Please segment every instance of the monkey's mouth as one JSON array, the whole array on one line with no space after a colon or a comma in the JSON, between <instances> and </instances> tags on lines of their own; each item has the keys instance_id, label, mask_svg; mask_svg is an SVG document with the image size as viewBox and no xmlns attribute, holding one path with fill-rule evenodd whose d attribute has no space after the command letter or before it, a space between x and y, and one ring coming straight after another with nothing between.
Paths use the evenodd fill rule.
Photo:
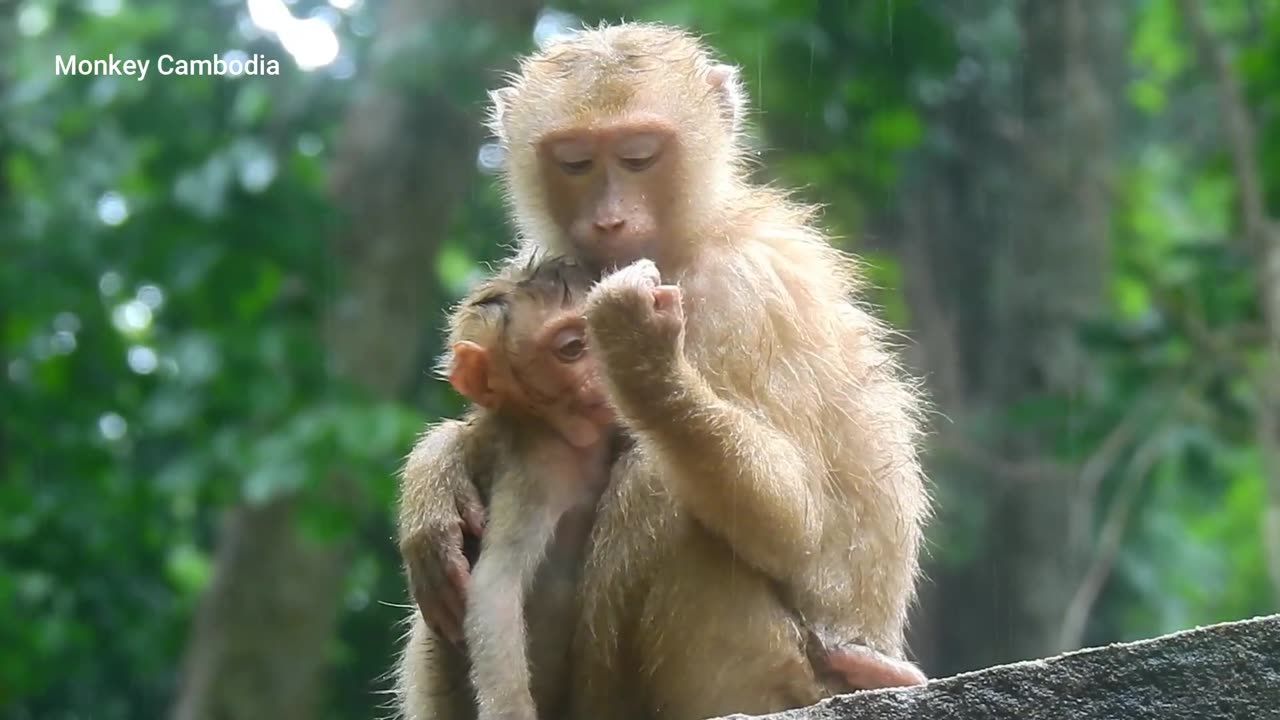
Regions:
<instances>
[{"instance_id":1,"label":"monkey's mouth","mask_svg":"<svg viewBox=\"0 0 1280 720\"><path fill-rule=\"evenodd\" d=\"M584 416L598 422L605 423L610 422L615 419L615 411L607 400L603 400L598 402L580 406L579 413Z\"/></svg>"},{"instance_id":2,"label":"monkey's mouth","mask_svg":"<svg viewBox=\"0 0 1280 720\"><path fill-rule=\"evenodd\" d=\"M585 253L595 260L595 264L601 268L610 270L622 268L639 260L647 258L652 259L652 243L648 237L616 235L596 236L579 245Z\"/></svg>"}]
</instances>

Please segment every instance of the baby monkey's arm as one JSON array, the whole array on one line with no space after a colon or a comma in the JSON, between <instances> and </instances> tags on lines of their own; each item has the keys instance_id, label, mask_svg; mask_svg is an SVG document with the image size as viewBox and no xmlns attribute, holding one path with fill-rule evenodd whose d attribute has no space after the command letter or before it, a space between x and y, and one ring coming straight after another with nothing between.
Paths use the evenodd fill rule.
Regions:
<instances>
[{"instance_id":1,"label":"baby monkey's arm","mask_svg":"<svg viewBox=\"0 0 1280 720\"><path fill-rule=\"evenodd\" d=\"M409 455L401 474L398 532L399 546L406 568L411 593L429 627L457 646L462 643L462 626L471 565L464 551L464 539L480 540L485 528L485 512L475 483L482 466L479 449L491 433L483 421L472 418L466 421L446 420L431 428L422 435Z\"/></svg>"}]
</instances>

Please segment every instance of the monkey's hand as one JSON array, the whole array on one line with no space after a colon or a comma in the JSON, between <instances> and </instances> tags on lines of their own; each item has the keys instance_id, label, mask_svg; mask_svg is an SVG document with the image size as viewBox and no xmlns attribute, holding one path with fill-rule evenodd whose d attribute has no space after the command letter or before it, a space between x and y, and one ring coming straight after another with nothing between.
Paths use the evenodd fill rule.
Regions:
<instances>
[{"instance_id":1,"label":"monkey's hand","mask_svg":"<svg viewBox=\"0 0 1280 720\"><path fill-rule=\"evenodd\" d=\"M462 625L466 603L466 595L470 579L471 563L463 552L464 532L477 535L477 530L460 517L438 527L422 528L410 533L401 540L400 547L406 566L409 584L414 600L429 628L460 648L463 642Z\"/></svg>"},{"instance_id":2,"label":"monkey's hand","mask_svg":"<svg viewBox=\"0 0 1280 720\"><path fill-rule=\"evenodd\" d=\"M592 290L587 300L586 313L590 342L600 353L605 373L612 385L625 395L648 393L673 378L675 369L682 358L685 320L680 289L672 285L663 285L656 266L651 260L640 260L604 278Z\"/></svg>"},{"instance_id":3,"label":"monkey's hand","mask_svg":"<svg viewBox=\"0 0 1280 720\"><path fill-rule=\"evenodd\" d=\"M464 540L474 540L466 545L478 545L478 540L484 531L484 511L474 486L467 484L456 489L453 513L442 512L439 517L430 518L419 516L411 527L402 529L399 545L406 567L411 593L427 625L436 633L461 649L463 642L463 619L473 557L469 559L464 549Z\"/></svg>"}]
</instances>

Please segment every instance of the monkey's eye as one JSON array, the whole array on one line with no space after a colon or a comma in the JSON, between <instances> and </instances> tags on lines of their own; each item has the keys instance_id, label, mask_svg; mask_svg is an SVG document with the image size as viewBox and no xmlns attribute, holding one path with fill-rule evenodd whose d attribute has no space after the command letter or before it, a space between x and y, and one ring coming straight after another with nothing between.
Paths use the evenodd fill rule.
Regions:
<instances>
[{"instance_id":1,"label":"monkey's eye","mask_svg":"<svg viewBox=\"0 0 1280 720\"><path fill-rule=\"evenodd\" d=\"M656 155L642 158L627 158L625 157L621 159L622 165L629 170L637 172L642 171L651 166L656 159Z\"/></svg>"},{"instance_id":2,"label":"monkey's eye","mask_svg":"<svg viewBox=\"0 0 1280 720\"><path fill-rule=\"evenodd\" d=\"M636 171L641 171L651 166L661 152L662 139L659 135L651 133L643 133L629 136L621 142L618 148L618 156L623 166L629 170Z\"/></svg>"},{"instance_id":3,"label":"monkey's eye","mask_svg":"<svg viewBox=\"0 0 1280 720\"><path fill-rule=\"evenodd\" d=\"M591 168L593 162L589 159L574 161L561 161L560 166L567 174L574 175L581 175L587 173Z\"/></svg>"},{"instance_id":4,"label":"monkey's eye","mask_svg":"<svg viewBox=\"0 0 1280 720\"><path fill-rule=\"evenodd\" d=\"M564 172L571 175L580 175L589 171L592 167L593 153L592 147L586 142L579 139L569 139L554 144L551 148L551 155Z\"/></svg>"},{"instance_id":5,"label":"monkey's eye","mask_svg":"<svg viewBox=\"0 0 1280 720\"><path fill-rule=\"evenodd\" d=\"M574 362L582 358L586 353L587 348L585 339L580 328L566 328L558 333L553 340L553 348L556 355L559 360L566 363Z\"/></svg>"}]
</instances>

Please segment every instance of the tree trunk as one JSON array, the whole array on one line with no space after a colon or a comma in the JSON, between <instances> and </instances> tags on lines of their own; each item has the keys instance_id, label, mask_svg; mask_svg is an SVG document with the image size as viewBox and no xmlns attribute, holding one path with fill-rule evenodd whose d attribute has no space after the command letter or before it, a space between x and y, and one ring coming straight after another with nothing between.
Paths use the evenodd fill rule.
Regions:
<instances>
[{"instance_id":1,"label":"tree trunk","mask_svg":"<svg viewBox=\"0 0 1280 720\"><path fill-rule=\"evenodd\" d=\"M917 357L930 377L940 412L954 422L939 426L934 468L942 514L935 528L932 566L922 592L922 614L914 645L931 674L947 674L1055 651L1068 602L1074 593L1087 547L1067 542L1074 476L1058 470L1049 459L1070 419L1065 417L1032 429L1012 428L1003 416L1012 407L1043 398L1068 398L1088 385L1092 372L1075 335L1082 322L1098 313L1106 260L1110 205L1106 174L1110 161L1110 99L1116 89L1099 71L1119 55L1112 46L1117 9L1101 0L1019 3L1016 10L1017 56L1001 55L993 15L1013 12L1004 4L965 3L954 11L957 25L983 26L984 47L965 48L980 63L979 80L958 99L939 107L934 131L947 140L923 152L902 195L900 230L907 291L920 344Z\"/></svg>"},{"instance_id":2,"label":"tree trunk","mask_svg":"<svg viewBox=\"0 0 1280 720\"><path fill-rule=\"evenodd\" d=\"M420 369L416 353L435 307L435 256L453 213L476 173L475 158L481 136L480 101L461 103L437 90L392 85L397 75L389 69L415 66L401 51L414 48L412 41L451 22L466 21L470 31L489 18L527 34L534 18L535 3L391 1L383 19L381 84L352 106L335 168L335 199L349 212L349 231L335 240L334 249L345 283L325 320L328 344L337 374L381 399L403 398ZM264 505L242 505L231 510L220 536L213 581L199 609L187 651L182 684L173 715L176 720L310 720L322 708L326 649L334 635L348 550L341 542L322 546L300 539L295 527L297 496L288 496ZM451 86L482 88L493 82L486 70L510 61L510 49L494 49L493 63L476 62L470 76ZM358 512L368 501L359 484L335 477L330 488Z\"/></svg>"}]
</instances>

